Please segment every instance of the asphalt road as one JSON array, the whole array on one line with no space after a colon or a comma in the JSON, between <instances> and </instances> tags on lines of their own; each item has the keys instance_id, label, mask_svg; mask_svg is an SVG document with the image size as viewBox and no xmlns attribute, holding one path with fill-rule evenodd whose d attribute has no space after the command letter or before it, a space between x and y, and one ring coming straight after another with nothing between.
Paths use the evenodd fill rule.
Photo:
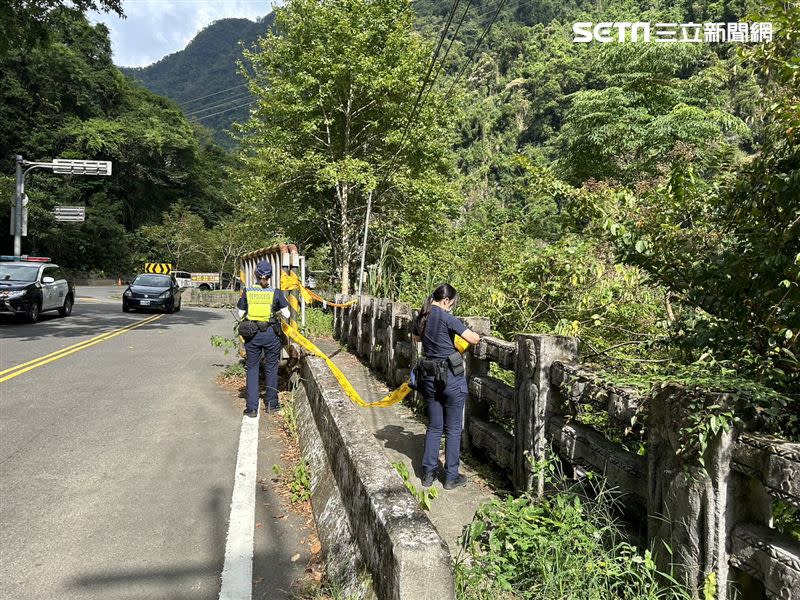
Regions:
<instances>
[{"instance_id":1,"label":"asphalt road","mask_svg":"<svg viewBox=\"0 0 800 600\"><path fill-rule=\"evenodd\" d=\"M144 323L152 314L121 312L120 288L80 288L72 316L65 318L46 313L38 324L28 324L0 314L0 599L212 599L219 598L241 429L243 401L213 382L221 367L235 360L209 344L211 334L230 335L231 317L227 311L191 308ZM288 513L270 486L257 485L255 494L253 584L253 598L287 598L291 582L301 574L309 555L301 540L305 535L301 518ZM281 447L268 416L260 415L257 478L269 481L273 464L280 463ZM30 371L15 367L57 352L49 362L32 362ZM63 350L108 332L117 333L71 350Z\"/></svg>"}]
</instances>

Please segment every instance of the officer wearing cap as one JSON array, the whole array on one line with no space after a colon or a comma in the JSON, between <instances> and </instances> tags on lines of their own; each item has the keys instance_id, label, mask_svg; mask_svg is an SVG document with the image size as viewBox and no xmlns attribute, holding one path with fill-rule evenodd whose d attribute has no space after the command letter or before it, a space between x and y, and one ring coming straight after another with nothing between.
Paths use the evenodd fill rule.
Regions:
<instances>
[{"instance_id":1,"label":"officer wearing cap","mask_svg":"<svg viewBox=\"0 0 800 600\"><path fill-rule=\"evenodd\" d=\"M238 303L239 317L254 323L257 327L256 334L245 340L246 360L246 377L247 399L244 414L249 417L256 417L258 413L259 399L259 368L263 352L265 361L266 389L265 404L269 412L279 410L278 393L278 363L280 359L282 346L278 332L280 325L279 315L289 319L288 303L282 292L271 287L272 266L268 261L262 260L257 264L255 272L258 285L245 287Z\"/></svg>"}]
</instances>

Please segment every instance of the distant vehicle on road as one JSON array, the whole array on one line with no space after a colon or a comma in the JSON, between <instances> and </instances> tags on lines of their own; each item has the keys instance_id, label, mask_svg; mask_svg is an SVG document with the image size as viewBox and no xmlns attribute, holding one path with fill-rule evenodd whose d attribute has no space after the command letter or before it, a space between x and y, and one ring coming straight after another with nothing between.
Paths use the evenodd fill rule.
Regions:
<instances>
[{"instance_id":1,"label":"distant vehicle on road","mask_svg":"<svg viewBox=\"0 0 800 600\"><path fill-rule=\"evenodd\" d=\"M74 303L75 293L74 282L68 279L65 271L46 257L25 257L18 259L12 256L1 256L0 261L0 311L22 316L32 323L37 322L42 312L57 310L63 318L71 314Z\"/></svg>"},{"instance_id":2,"label":"distant vehicle on road","mask_svg":"<svg viewBox=\"0 0 800 600\"><path fill-rule=\"evenodd\" d=\"M193 287L198 287L197 283L193 281L192 274L188 272L184 271L178 271L174 270L170 273L176 280L177 284L180 288Z\"/></svg>"},{"instance_id":3,"label":"distant vehicle on road","mask_svg":"<svg viewBox=\"0 0 800 600\"><path fill-rule=\"evenodd\" d=\"M241 285L238 277L233 276L229 273L199 273L192 272L191 279L198 289L203 291L232 289L239 290Z\"/></svg>"},{"instance_id":4,"label":"distant vehicle on road","mask_svg":"<svg viewBox=\"0 0 800 600\"><path fill-rule=\"evenodd\" d=\"M139 274L123 293L122 312L128 312L133 309L158 309L168 313L180 311L182 289L174 278L169 275L151 274Z\"/></svg>"}]
</instances>

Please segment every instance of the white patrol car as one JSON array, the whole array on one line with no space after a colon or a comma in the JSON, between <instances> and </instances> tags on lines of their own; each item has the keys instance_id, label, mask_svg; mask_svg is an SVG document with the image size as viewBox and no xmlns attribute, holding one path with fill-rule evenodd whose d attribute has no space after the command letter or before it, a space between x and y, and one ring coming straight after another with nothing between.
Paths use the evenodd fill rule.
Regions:
<instances>
[{"instance_id":1,"label":"white patrol car","mask_svg":"<svg viewBox=\"0 0 800 600\"><path fill-rule=\"evenodd\" d=\"M72 311L75 295L74 284L68 280L65 271L45 257L27 257L0 256L0 313L10 313L22 316L32 323L38 321L42 312L57 310L62 317L69 316Z\"/></svg>"}]
</instances>

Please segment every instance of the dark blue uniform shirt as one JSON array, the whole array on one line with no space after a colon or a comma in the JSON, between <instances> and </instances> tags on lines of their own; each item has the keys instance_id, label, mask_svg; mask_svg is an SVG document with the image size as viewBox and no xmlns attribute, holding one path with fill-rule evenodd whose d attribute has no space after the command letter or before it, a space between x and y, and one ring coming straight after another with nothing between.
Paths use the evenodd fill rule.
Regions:
<instances>
[{"instance_id":1,"label":"dark blue uniform shirt","mask_svg":"<svg viewBox=\"0 0 800 600\"><path fill-rule=\"evenodd\" d=\"M282 291L280 290L273 290L274 292L272 307L272 315L274 316L282 309L289 306L287 301ZM246 297L246 289L242 294L236 306L241 310L246 311L248 305ZM271 288L265 288L268 290Z\"/></svg>"},{"instance_id":2,"label":"dark blue uniform shirt","mask_svg":"<svg viewBox=\"0 0 800 600\"><path fill-rule=\"evenodd\" d=\"M436 359L443 359L455 352L454 339L456 335L462 335L467 328L461 321L450 313L434 305L426 322L424 333L421 337L424 353L427 358ZM414 334L420 336L416 320L414 326Z\"/></svg>"}]
</instances>

